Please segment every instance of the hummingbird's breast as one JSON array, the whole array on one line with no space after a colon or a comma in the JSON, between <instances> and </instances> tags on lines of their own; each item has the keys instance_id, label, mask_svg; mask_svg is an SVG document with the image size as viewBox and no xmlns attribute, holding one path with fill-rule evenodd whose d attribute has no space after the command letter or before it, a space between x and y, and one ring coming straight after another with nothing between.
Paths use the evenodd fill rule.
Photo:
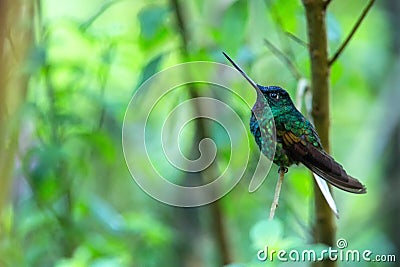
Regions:
<instances>
[{"instance_id":1,"label":"hummingbird's breast","mask_svg":"<svg viewBox=\"0 0 400 267\"><path fill-rule=\"evenodd\" d=\"M268 159L272 161L276 164L280 166L288 167L297 162L293 161L284 148L283 143L282 137L279 128L281 128L280 123L276 124L272 118L264 117L259 118L253 112L250 121L250 130L253 135L258 146L260 150Z\"/></svg>"}]
</instances>

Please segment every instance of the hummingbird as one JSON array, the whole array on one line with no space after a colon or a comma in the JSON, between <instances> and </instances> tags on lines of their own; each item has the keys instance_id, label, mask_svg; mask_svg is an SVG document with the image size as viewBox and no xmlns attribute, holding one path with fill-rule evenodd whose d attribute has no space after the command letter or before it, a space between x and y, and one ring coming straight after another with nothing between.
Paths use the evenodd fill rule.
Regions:
<instances>
[{"instance_id":1,"label":"hummingbird","mask_svg":"<svg viewBox=\"0 0 400 267\"><path fill-rule=\"evenodd\" d=\"M266 157L274 162L282 170L286 172L291 165L301 163L314 173L313 174L320 189L332 210L338 216L337 209L326 182L340 189L351 193L360 194L366 193L366 187L355 178L348 175L342 166L330 155L323 149L320 139L316 130L310 121L296 108L287 91L278 86L263 86L255 83L227 54L223 52L224 55L230 62L256 90L257 94L257 98L252 110L252 114L250 120L250 129L260 150ZM272 115L275 126L275 133L267 128L270 123ZM274 134L276 137L276 142L271 142ZM270 111L266 112L269 106Z\"/></svg>"}]
</instances>

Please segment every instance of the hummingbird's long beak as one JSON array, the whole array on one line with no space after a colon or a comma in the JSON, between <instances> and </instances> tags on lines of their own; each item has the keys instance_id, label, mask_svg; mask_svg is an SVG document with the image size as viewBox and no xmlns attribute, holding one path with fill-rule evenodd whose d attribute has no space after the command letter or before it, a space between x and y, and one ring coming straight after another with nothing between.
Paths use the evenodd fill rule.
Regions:
<instances>
[{"instance_id":1,"label":"hummingbird's long beak","mask_svg":"<svg viewBox=\"0 0 400 267\"><path fill-rule=\"evenodd\" d=\"M259 89L256 83L241 69L225 52L222 52L224 55L230 62L242 75L256 90L257 94L259 93Z\"/></svg>"}]
</instances>

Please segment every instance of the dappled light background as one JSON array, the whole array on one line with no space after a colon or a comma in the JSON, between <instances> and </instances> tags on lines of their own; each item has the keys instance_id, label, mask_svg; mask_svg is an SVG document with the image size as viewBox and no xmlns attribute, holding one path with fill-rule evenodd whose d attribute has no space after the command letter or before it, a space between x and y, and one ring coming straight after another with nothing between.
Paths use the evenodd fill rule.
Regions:
<instances>
[{"instance_id":1,"label":"dappled light background","mask_svg":"<svg viewBox=\"0 0 400 267\"><path fill-rule=\"evenodd\" d=\"M196 208L178 208L161 203L147 195L133 180L126 165L122 150L122 126L126 109L132 96L144 81L159 71L186 61L210 61L228 64L221 52L225 51L239 63L256 82L265 85L280 85L296 100L298 79L280 57L265 45L264 38L272 43L292 61L301 77L309 79L309 55L306 45L288 36L288 32L307 42L305 13L300 0L236 1L232 0L156 1L47 0L25 1L2 1L1 14L0 119L1 200L0 205L0 266L220 266L227 261L238 266L258 266L257 251L267 245L274 249L305 248L321 249L320 245L312 245L314 215L312 181L309 172L302 166L293 166L286 175L274 223L267 221L277 177L277 167L273 166L266 180L256 192L248 193L248 186L259 156L258 148L251 137L249 166L240 182L231 192L214 204ZM349 249L369 249L376 254L394 254L399 261L400 233L397 228L400 222L400 45L399 20L400 6L397 0L384 0L376 3L346 49L331 69L331 152L351 175L360 179L368 187L367 195L354 195L333 189L340 213L337 223L337 237L347 239ZM218 149L214 169L201 175L172 170L170 166L156 165L157 170L170 172L171 182L187 186L207 183L228 164L231 154L230 141L225 131L216 123L201 119L201 123L190 123L180 136L179 143L188 159L199 157L198 140L205 136L215 140ZM334 53L351 29L366 3L362 0L346 1L332 0L327 18L330 55ZM183 101L195 96L209 96L229 104L247 124L251 112L238 97L216 87L198 86L191 88L183 86L157 108L166 114ZM376 262L365 263L343 262L339 266L379 266ZM307 113L309 98L300 96L303 113ZM268 262L269 266L287 266L278 262ZM248 97L256 99L253 91L248 91ZM199 134L199 125L207 129ZM309 266L308 262L295 266Z\"/></svg>"}]
</instances>

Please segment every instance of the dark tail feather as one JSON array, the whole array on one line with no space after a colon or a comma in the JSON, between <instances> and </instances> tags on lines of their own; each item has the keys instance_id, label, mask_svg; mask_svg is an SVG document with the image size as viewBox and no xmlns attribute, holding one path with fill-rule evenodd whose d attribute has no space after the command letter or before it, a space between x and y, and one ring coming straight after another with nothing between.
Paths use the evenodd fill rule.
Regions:
<instances>
[{"instance_id":1,"label":"dark tail feather","mask_svg":"<svg viewBox=\"0 0 400 267\"><path fill-rule=\"evenodd\" d=\"M303 163L306 167L307 167L312 171L317 174L331 184L337 187L338 188L348 192L358 194L362 194L366 193L366 187L362 184L356 179L350 176L345 172L344 171L344 175L338 176L333 174L329 172L324 171L314 166Z\"/></svg>"},{"instance_id":2,"label":"dark tail feather","mask_svg":"<svg viewBox=\"0 0 400 267\"><path fill-rule=\"evenodd\" d=\"M307 143L306 148L300 144L295 144L293 148L295 150L293 155L297 155L296 159L305 165L305 166L325 180L335 186L345 191L357 194L362 194L366 193L366 187L362 184L355 178L349 176L340 164L335 161L332 157L325 152L318 149L312 145Z\"/></svg>"}]
</instances>

